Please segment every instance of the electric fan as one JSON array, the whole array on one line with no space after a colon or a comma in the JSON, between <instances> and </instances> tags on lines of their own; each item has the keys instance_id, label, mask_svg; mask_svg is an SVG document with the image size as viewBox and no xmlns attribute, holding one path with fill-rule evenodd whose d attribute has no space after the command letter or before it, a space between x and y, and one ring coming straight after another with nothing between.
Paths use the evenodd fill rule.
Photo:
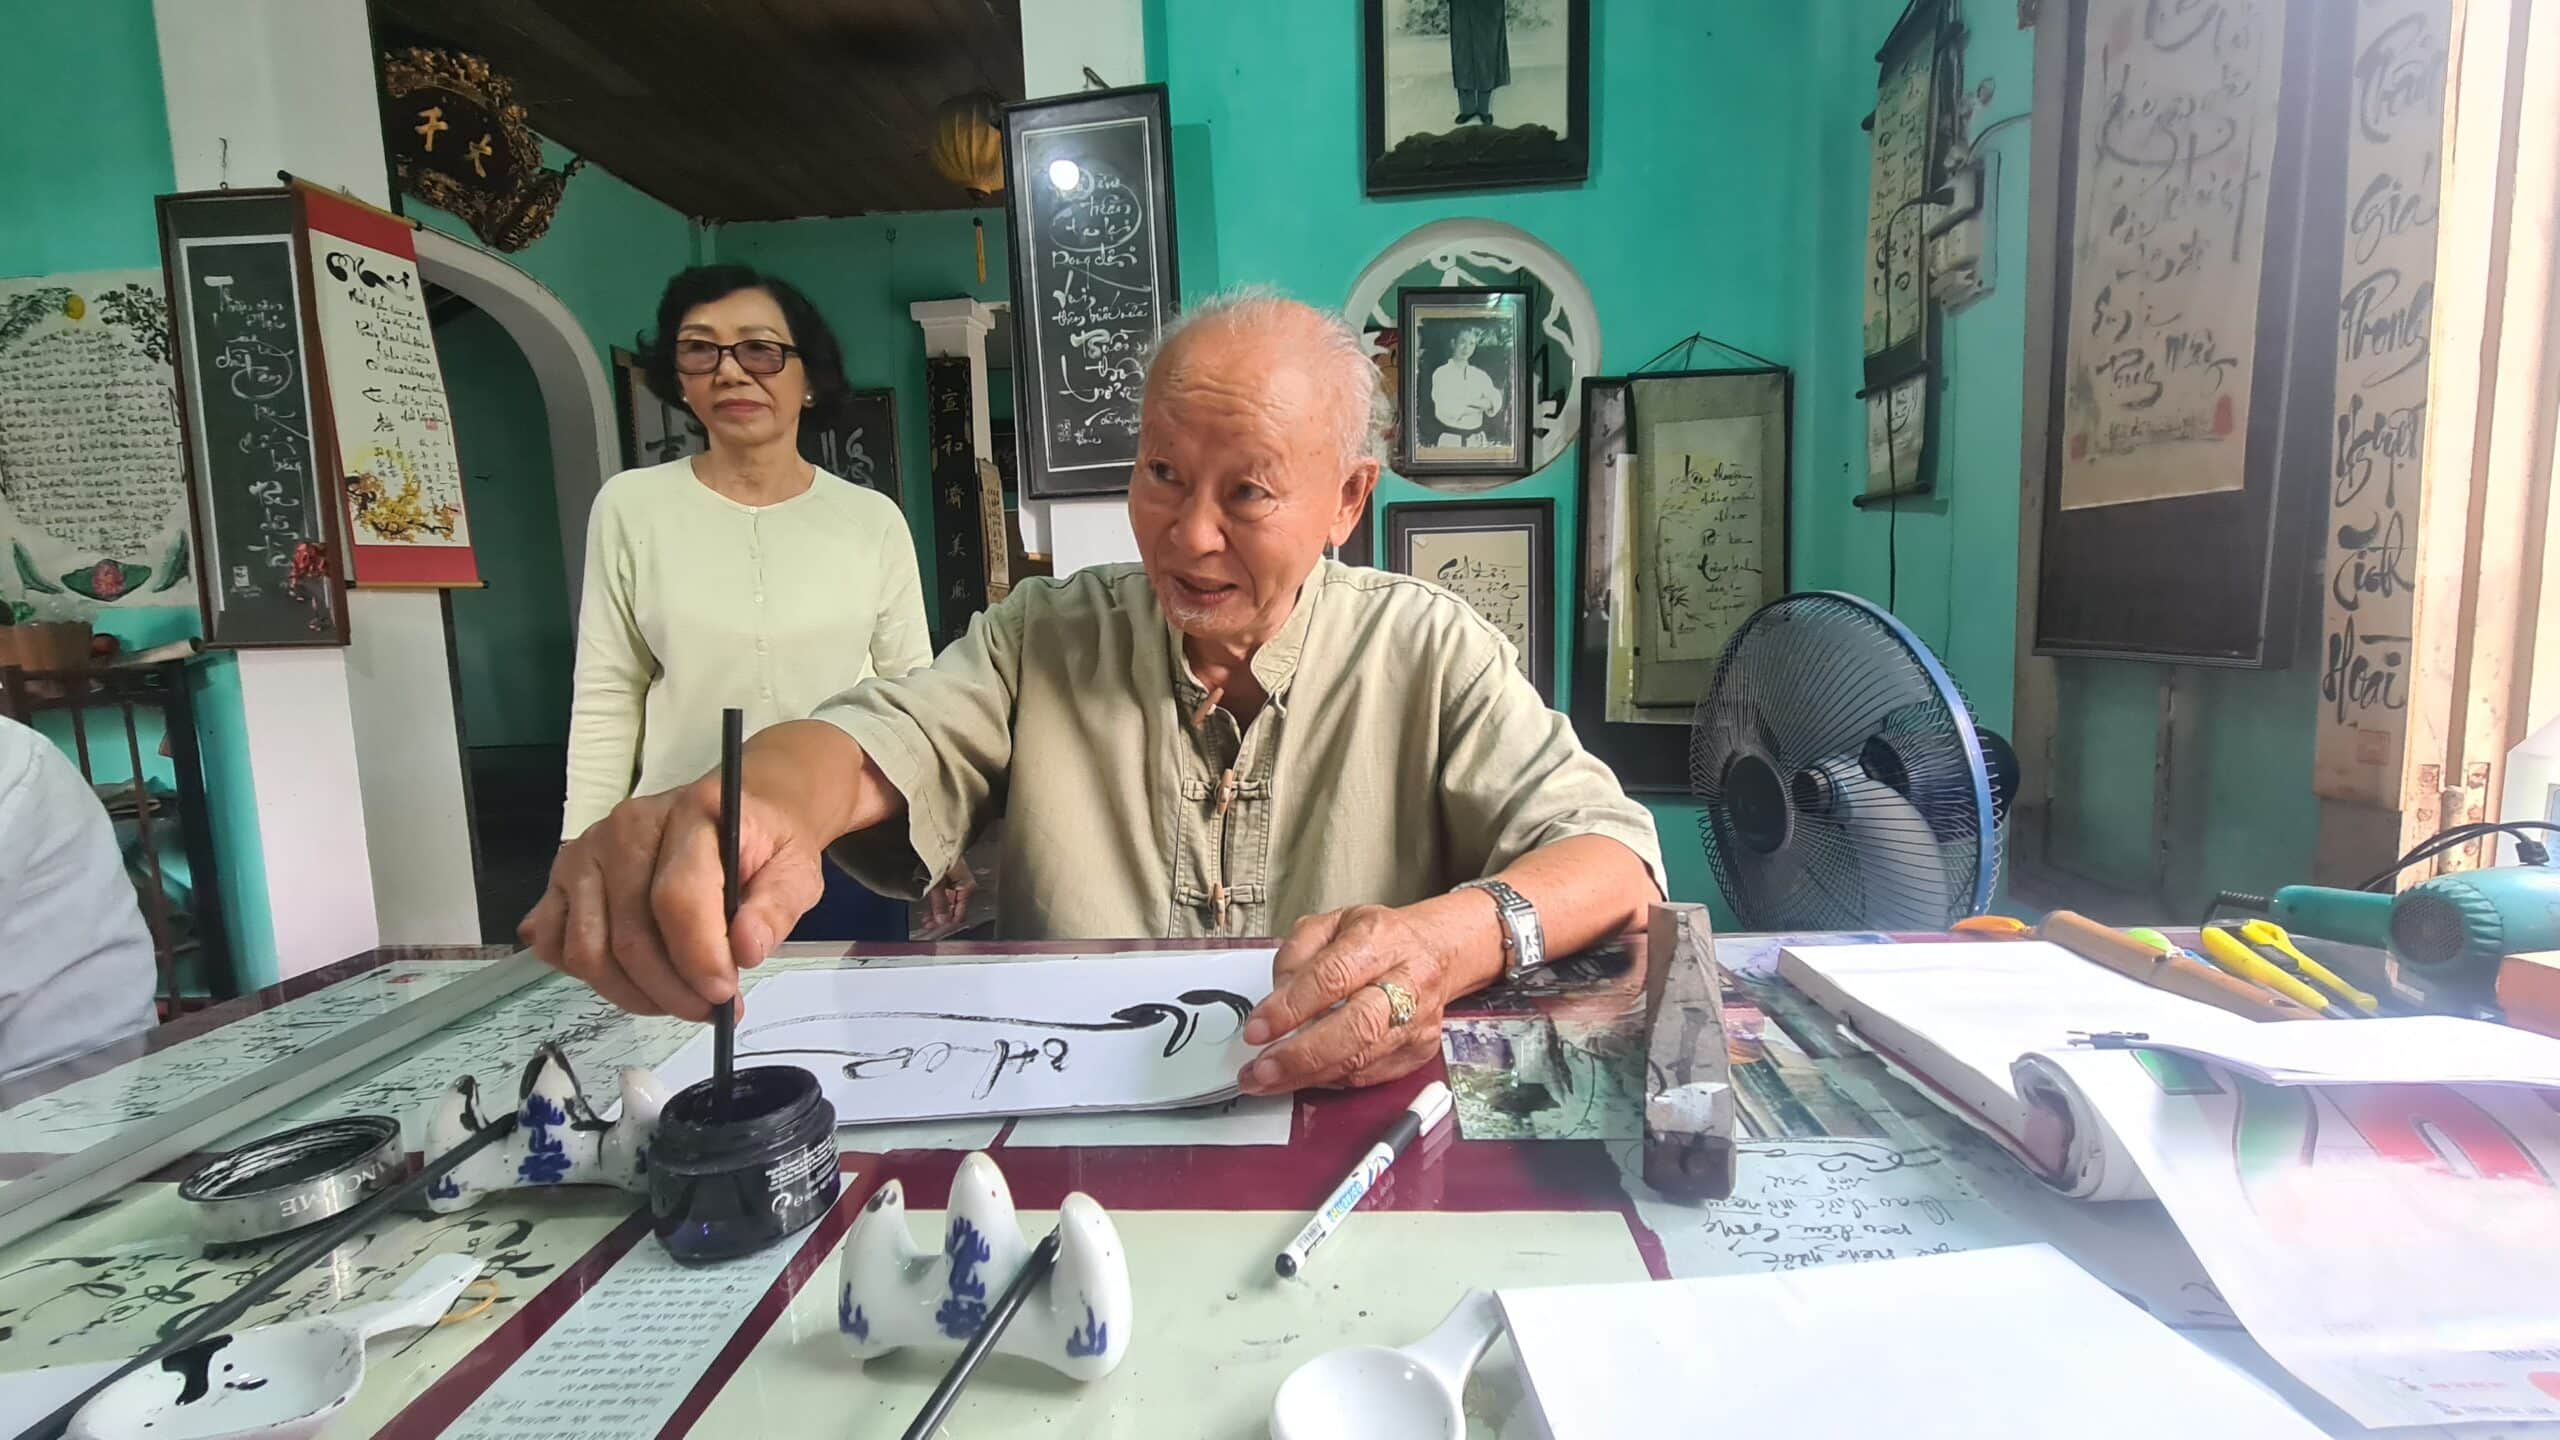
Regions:
<instances>
[{"instance_id":1,"label":"electric fan","mask_svg":"<svg viewBox=\"0 0 2560 1440\"><path fill-rule=\"evenodd\" d=\"M1958 687L1926 646L1892 614L1852 595L1813 591L1786 596L1753 613L1729 640L1692 725L1690 767L1707 856L1744 929L1758 931L1845 929L1932 932L1986 908L2000 872L2002 830L2017 783L2017 761L2003 738L1979 728Z\"/></svg>"}]
</instances>

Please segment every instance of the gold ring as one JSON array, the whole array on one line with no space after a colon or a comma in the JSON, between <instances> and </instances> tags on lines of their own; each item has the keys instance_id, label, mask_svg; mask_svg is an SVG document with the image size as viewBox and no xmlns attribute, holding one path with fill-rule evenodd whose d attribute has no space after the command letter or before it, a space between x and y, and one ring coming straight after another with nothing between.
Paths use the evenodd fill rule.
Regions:
<instances>
[{"instance_id":1,"label":"gold ring","mask_svg":"<svg viewBox=\"0 0 2560 1440\"><path fill-rule=\"evenodd\" d=\"M1401 1028L1409 1024L1414 1015L1416 1002L1413 992L1406 987L1390 980L1380 979L1371 983L1385 995L1390 1008L1388 1023L1391 1028Z\"/></svg>"}]
</instances>

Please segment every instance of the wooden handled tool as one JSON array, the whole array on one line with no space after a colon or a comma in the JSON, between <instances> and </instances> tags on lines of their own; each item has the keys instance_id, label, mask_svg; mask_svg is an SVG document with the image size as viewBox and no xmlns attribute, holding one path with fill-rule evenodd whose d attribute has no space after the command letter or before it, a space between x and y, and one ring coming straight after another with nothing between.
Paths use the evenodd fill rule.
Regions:
<instances>
[{"instance_id":1,"label":"wooden handled tool","mask_svg":"<svg viewBox=\"0 0 2560 1440\"><path fill-rule=\"evenodd\" d=\"M1728 1197L1734 1187L1736 1117L1709 914L1703 904L1658 902L1650 908L1645 978L1647 1041L1642 1167L1644 1181L1667 1197L1695 1202Z\"/></svg>"},{"instance_id":2,"label":"wooden handled tool","mask_svg":"<svg viewBox=\"0 0 2560 1440\"><path fill-rule=\"evenodd\" d=\"M2037 935L2144 984L2260 1021L2316 1019L2318 1015L2297 1002L2180 955L2141 942L2114 929L2067 910L2055 910L2037 928Z\"/></svg>"}]
</instances>

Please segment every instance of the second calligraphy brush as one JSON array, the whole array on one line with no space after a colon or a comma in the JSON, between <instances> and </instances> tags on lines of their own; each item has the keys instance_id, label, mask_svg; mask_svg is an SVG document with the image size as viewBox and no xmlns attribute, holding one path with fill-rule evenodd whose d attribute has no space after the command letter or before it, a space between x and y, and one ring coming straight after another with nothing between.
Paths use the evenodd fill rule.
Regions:
<instances>
[{"instance_id":1,"label":"second calligraphy brush","mask_svg":"<svg viewBox=\"0 0 2560 1440\"><path fill-rule=\"evenodd\" d=\"M722 712L721 769L721 800L719 820L719 846L723 883L724 940L740 906L740 815L742 779L743 710L731 707ZM714 1073L717 1114L725 1119L734 1094L735 996L713 1012Z\"/></svg>"}]
</instances>

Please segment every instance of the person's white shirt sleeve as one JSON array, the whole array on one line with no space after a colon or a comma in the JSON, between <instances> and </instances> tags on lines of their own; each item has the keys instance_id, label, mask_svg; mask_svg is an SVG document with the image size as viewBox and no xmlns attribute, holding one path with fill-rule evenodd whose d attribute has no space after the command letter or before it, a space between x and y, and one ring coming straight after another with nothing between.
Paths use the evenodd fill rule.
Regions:
<instances>
[{"instance_id":1,"label":"person's white shirt sleeve","mask_svg":"<svg viewBox=\"0 0 2560 1440\"><path fill-rule=\"evenodd\" d=\"M106 811L77 769L48 739L16 721L0 717L0 1079L64 1061L149 1029L156 1023L154 947Z\"/></svg>"}]
</instances>

